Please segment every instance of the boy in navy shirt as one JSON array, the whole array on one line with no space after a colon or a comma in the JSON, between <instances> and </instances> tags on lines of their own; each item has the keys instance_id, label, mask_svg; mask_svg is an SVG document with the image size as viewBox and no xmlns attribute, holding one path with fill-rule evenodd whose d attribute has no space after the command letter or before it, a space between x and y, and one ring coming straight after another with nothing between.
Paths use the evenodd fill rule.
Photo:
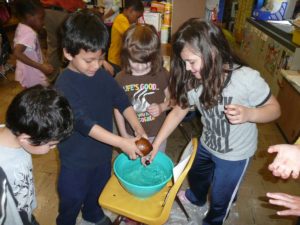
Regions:
<instances>
[{"instance_id":1,"label":"boy in navy shirt","mask_svg":"<svg viewBox=\"0 0 300 225\"><path fill-rule=\"evenodd\" d=\"M104 54L108 39L108 33L99 16L87 11L80 11L70 15L64 24L62 31L62 45L64 56L69 62L68 66L58 78L55 85L58 90L62 92L69 102L73 111L75 120L74 131L70 138L58 146L61 163L61 167L58 182L58 191L60 200L59 207L59 213L57 220L57 225L72 225L76 223L76 219L80 211L84 220L98 225L111 224L109 218L105 216L98 202L99 195L110 177L111 173L112 146L118 147L132 159L135 159L138 155L142 155L134 143L138 138L127 139L116 135L112 133L113 109L117 108L129 122L135 132L136 136L146 136L144 130L140 124L132 107L124 91L116 82L105 70L100 68L100 63L104 58Z\"/></svg>"}]
</instances>

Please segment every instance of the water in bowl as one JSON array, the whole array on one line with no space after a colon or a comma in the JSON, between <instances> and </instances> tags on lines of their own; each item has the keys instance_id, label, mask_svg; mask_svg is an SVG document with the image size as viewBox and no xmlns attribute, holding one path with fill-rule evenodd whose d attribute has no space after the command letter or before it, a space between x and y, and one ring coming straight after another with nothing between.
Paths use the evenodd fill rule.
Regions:
<instances>
[{"instance_id":1,"label":"water in bowl","mask_svg":"<svg viewBox=\"0 0 300 225\"><path fill-rule=\"evenodd\" d=\"M139 161L140 160L136 160L132 166L128 168L128 167L123 168L123 179L129 183L131 183L140 186L151 186L159 184L163 182L168 178L167 174L169 174L165 167L161 164L156 162L154 164L154 162L147 166L146 167L142 165Z\"/></svg>"}]
</instances>

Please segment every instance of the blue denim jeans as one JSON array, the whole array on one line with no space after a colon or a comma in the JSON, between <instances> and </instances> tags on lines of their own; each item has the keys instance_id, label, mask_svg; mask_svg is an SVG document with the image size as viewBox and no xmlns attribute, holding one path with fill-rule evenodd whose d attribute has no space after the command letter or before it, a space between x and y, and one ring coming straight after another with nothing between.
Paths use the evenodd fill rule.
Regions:
<instances>
[{"instance_id":1,"label":"blue denim jeans","mask_svg":"<svg viewBox=\"0 0 300 225\"><path fill-rule=\"evenodd\" d=\"M82 216L84 220L95 223L99 221L104 218L104 213L102 209L98 203L98 199L104 187L111 175L111 161L101 164L95 168L89 168L85 169L79 168L69 168L62 166L61 169L58 180L59 208L59 214L56 221L58 225L75 225L77 216L81 210Z\"/></svg>"},{"instance_id":2,"label":"blue denim jeans","mask_svg":"<svg viewBox=\"0 0 300 225\"><path fill-rule=\"evenodd\" d=\"M190 187L190 189L186 191L186 197L194 204L201 206L205 204L207 200L207 196L210 188L210 208L206 216L203 221L203 225L222 225L228 214L233 200L235 198L240 184L250 160L249 158L244 160L236 161L223 160L215 156L208 151L200 144L199 144L194 162L188 176Z\"/></svg>"}]
</instances>

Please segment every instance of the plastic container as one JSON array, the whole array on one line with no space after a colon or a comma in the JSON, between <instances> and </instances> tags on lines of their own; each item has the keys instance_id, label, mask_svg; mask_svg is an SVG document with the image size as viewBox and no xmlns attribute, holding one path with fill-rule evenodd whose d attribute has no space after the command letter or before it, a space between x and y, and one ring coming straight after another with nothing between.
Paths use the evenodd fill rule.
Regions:
<instances>
[{"instance_id":1,"label":"plastic container","mask_svg":"<svg viewBox=\"0 0 300 225\"><path fill-rule=\"evenodd\" d=\"M115 161L113 166L115 174L121 184L124 188L126 190L133 195L140 198L145 198L149 197L153 195L162 189L173 176L173 169L174 165L170 158L162 152L158 152L153 162L149 165L145 167L141 162L139 158L135 160L130 160L127 155L123 153L118 156Z\"/></svg>"}]
</instances>

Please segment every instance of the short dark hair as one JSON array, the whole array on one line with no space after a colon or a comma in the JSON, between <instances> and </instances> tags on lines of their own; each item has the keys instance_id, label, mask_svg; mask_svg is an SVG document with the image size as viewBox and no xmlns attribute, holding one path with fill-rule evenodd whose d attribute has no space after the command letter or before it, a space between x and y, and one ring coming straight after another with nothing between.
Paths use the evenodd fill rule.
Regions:
<instances>
[{"instance_id":1,"label":"short dark hair","mask_svg":"<svg viewBox=\"0 0 300 225\"><path fill-rule=\"evenodd\" d=\"M146 63L151 62L151 69L150 73L153 74L157 73L162 67L163 63L160 46L161 46L159 36L154 26L147 24L136 24L131 26L130 26L124 34L123 39L123 44L121 52L121 58L122 66L126 72L131 74L131 72L129 60L139 63Z\"/></svg>"},{"instance_id":2,"label":"short dark hair","mask_svg":"<svg viewBox=\"0 0 300 225\"><path fill-rule=\"evenodd\" d=\"M23 19L27 16L25 15L34 15L39 9L43 9L43 7L39 0L15 0L13 4L14 4L15 9L16 13L16 16L21 19Z\"/></svg>"},{"instance_id":3,"label":"short dark hair","mask_svg":"<svg viewBox=\"0 0 300 225\"><path fill-rule=\"evenodd\" d=\"M124 9L127 9L131 7L134 11L141 12L145 11L144 10L144 6L141 0L125 0L125 4Z\"/></svg>"},{"instance_id":4,"label":"short dark hair","mask_svg":"<svg viewBox=\"0 0 300 225\"><path fill-rule=\"evenodd\" d=\"M60 141L70 135L73 129L73 115L69 104L65 97L64 97L52 88L51 88L39 85L26 89L18 94L16 96L10 104L6 113L6 127L11 130L14 135L18 136L24 133L30 136L30 143L36 146L41 145L50 141Z\"/></svg>"},{"instance_id":5,"label":"short dark hair","mask_svg":"<svg viewBox=\"0 0 300 225\"><path fill-rule=\"evenodd\" d=\"M87 10L82 10L73 13L67 18L62 27L61 34L61 42L62 48L65 48L67 52L73 56L75 56L79 53L81 49L88 51L95 52L99 50L105 50L108 42L109 35L106 27L102 21L99 15L96 14Z\"/></svg>"}]
</instances>

